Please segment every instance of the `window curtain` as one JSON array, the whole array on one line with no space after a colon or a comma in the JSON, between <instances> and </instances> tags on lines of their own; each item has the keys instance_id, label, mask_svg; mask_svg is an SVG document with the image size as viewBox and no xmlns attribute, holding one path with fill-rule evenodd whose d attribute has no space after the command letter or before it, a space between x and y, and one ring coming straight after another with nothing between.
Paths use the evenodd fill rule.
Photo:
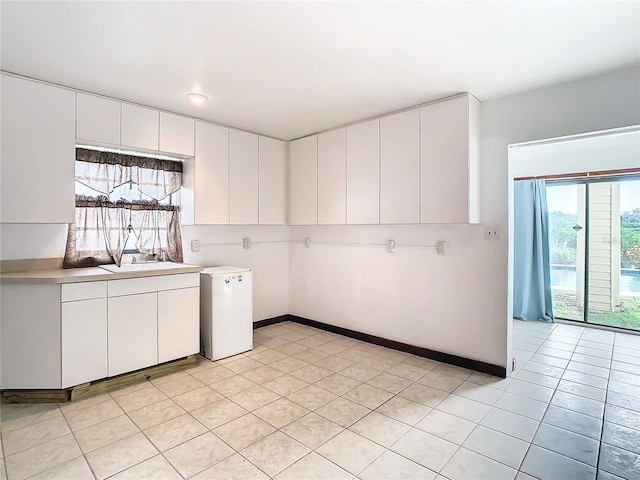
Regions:
<instances>
[{"instance_id":1,"label":"window curtain","mask_svg":"<svg viewBox=\"0 0 640 480\"><path fill-rule=\"evenodd\" d=\"M94 266L114 263L120 266L124 249L131 232L135 232L137 239L136 246L141 253L161 255L164 250L167 260L175 262L183 262L179 206L161 204L158 202L181 188L182 164L177 161L165 160L94 150L78 148L76 152L76 180L104 194L97 197L76 196L75 222L69 226L66 250L63 264L65 268ZM153 199L131 201L121 200L114 202L106 196L119 186L128 182L135 183L140 191Z\"/></svg>"},{"instance_id":2,"label":"window curtain","mask_svg":"<svg viewBox=\"0 0 640 480\"><path fill-rule=\"evenodd\" d=\"M153 201L124 201L112 202L105 195L95 198L76 195L75 222L69 226L64 262L64 268L87 267L114 263L120 266L123 252L131 229L137 234L138 240L136 246L141 253L160 255L163 250L168 261L181 263L183 259L180 223L179 218L179 207L170 205L161 205Z\"/></svg>"},{"instance_id":3,"label":"window curtain","mask_svg":"<svg viewBox=\"0 0 640 480\"><path fill-rule=\"evenodd\" d=\"M138 236L136 246L140 252L160 256L162 251L166 252L166 260L174 262L183 262L179 210L177 206L153 204L149 206L149 202L133 202L132 207L131 223Z\"/></svg>"},{"instance_id":4,"label":"window curtain","mask_svg":"<svg viewBox=\"0 0 640 480\"><path fill-rule=\"evenodd\" d=\"M103 194L108 195L113 192L116 187L130 182L136 184L141 192L156 200L160 201L180 189L182 180L182 163L178 161L166 160L122 154L111 152L77 148L76 152L75 175L76 180Z\"/></svg>"},{"instance_id":5,"label":"window curtain","mask_svg":"<svg viewBox=\"0 0 640 480\"><path fill-rule=\"evenodd\" d=\"M514 190L514 299L513 303L514 317L523 320L537 320L549 322L554 322L550 276L549 243L549 225L545 181L540 180L515 181Z\"/></svg>"}]
</instances>

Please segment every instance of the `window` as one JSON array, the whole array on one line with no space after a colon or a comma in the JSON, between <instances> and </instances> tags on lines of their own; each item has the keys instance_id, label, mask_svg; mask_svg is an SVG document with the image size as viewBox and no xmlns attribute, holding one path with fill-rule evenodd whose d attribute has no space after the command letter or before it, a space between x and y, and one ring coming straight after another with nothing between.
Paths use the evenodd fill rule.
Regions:
<instances>
[{"instance_id":1,"label":"window","mask_svg":"<svg viewBox=\"0 0 640 480\"><path fill-rule=\"evenodd\" d=\"M65 268L115 263L119 265L123 254L141 252L147 254L164 255L171 261L182 262L182 254L178 199L182 175L182 163L178 161L104 150L76 148L76 213L75 224L70 224L64 263Z\"/></svg>"}]
</instances>

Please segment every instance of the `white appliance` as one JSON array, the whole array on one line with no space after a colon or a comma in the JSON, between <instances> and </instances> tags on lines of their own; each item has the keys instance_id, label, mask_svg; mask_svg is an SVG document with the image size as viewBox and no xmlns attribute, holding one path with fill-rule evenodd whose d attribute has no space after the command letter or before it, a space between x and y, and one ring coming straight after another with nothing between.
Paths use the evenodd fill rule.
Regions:
<instances>
[{"instance_id":1,"label":"white appliance","mask_svg":"<svg viewBox=\"0 0 640 480\"><path fill-rule=\"evenodd\" d=\"M245 352L253 348L252 282L252 273L250 269L224 266L220 267L208 267L201 271L200 306L201 342L202 346L201 353L211 360L217 360Z\"/></svg>"}]
</instances>

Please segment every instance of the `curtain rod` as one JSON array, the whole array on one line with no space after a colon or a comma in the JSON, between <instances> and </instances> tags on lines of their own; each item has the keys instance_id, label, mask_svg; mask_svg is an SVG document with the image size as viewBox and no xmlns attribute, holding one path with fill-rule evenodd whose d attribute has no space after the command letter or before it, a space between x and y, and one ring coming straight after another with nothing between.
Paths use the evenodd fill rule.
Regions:
<instances>
[{"instance_id":1,"label":"curtain rod","mask_svg":"<svg viewBox=\"0 0 640 480\"><path fill-rule=\"evenodd\" d=\"M620 177L640 174L640 168L632 168L628 169L609 170L588 172L578 172L566 174L557 174L536 176L518 177L514 178L514 181L518 181L542 179L548 180L555 179L572 180L600 178L613 177Z\"/></svg>"}]
</instances>

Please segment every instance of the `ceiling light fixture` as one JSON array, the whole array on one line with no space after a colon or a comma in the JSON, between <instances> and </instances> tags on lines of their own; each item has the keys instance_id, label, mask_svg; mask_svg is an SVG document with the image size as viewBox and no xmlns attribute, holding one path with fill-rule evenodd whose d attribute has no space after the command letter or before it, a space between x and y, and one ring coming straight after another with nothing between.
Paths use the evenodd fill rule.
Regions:
<instances>
[{"instance_id":1,"label":"ceiling light fixture","mask_svg":"<svg viewBox=\"0 0 640 480\"><path fill-rule=\"evenodd\" d=\"M201 104L205 103L208 99L208 97L202 94L196 93L189 93L185 96L191 103L196 104Z\"/></svg>"}]
</instances>

